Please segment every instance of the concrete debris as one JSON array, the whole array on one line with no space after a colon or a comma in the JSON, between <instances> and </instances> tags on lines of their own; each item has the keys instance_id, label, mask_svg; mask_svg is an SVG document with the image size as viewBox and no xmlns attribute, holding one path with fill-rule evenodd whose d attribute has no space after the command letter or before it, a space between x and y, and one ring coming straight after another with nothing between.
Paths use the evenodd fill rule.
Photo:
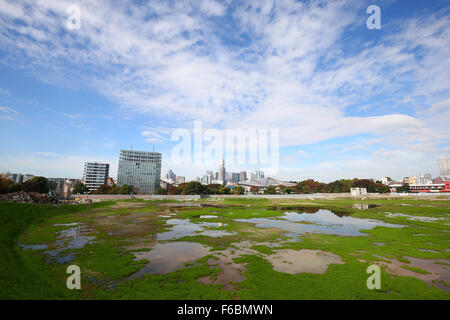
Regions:
<instances>
[{"instance_id":1,"label":"concrete debris","mask_svg":"<svg viewBox=\"0 0 450 320\"><path fill-rule=\"evenodd\" d=\"M84 203L88 203L92 202L92 200L80 197L74 198L76 199L64 200L65 199L60 200L47 194L43 194L34 192L28 192L21 191L13 193L5 194L0 195L0 201L15 202L29 203L52 204L61 204Z\"/></svg>"}]
</instances>

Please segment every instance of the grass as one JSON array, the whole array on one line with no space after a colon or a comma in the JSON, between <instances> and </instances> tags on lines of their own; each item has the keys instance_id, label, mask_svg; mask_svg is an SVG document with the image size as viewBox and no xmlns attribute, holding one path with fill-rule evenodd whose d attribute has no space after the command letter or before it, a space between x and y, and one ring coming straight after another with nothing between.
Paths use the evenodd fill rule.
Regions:
<instances>
[{"instance_id":1,"label":"grass","mask_svg":"<svg viewBox=\"0 0 450 320\"><path fill-rule=\"evenodd\" d=\"M65 284L66 276L64 270L48 264L39 256L27 250L23 250L15 244L19 236L27 230L35 230L36 225L59 215L68 215L105 206L111 203L63 206L32 204L21 204L0 202L0 259L1 263L0 282L0 299L77 299L81 297L79 292L68 290ZM53 237L49 232L42 233L39 231L33 240L47 241Z\"/></svg>"},{"instance_id":2,"label":"grass","mask_svg":"<svg viewBox=\"0 0 450 320\"><path fill-rule=\"evenodd\" d=\"M416 278L390 275L383 267L381 275L382 290L369 290L366 286L367 275L366 270L372 262L394 259L410 264L408 257L427 259L436 259L435 263L448 266L442 259L450 259L448 244L450 201L435 201L408 199L355 200L351 199L326 200L320 199L307 201L262 199L224 199L216 201L205 201L212 207L163 207L174 201L147 201L134 199L120 202L121 206L115 206L116 202L105 202L86 205L69 205L65 206L0 203L0 256L3 262L0 277L0 299L254 299L449 299L449 293ZM134 252L152 250L143 248L133 250L120 247L120 241L126 239L144 239L172 229L172 225L166 224L167 218L159 218L158 214L167 214L166 210L174 214L171 218L188 219L192 222L221 222L224 226L208 228L211 230L224 230L236 234L217 238L193 234L189 236L168 241L185 241L203 243L211 248L210 255L193 262L186 263L182 269L163 275L146 275L143 279L127 280L128 276L139 270L147 261L134 259ZM229 248L236 249L234 243L248 240L255 241L251 248L264 255L272 254L280 248L298 250L302 249L321 250L335 253L345 262L341 265L331 265L324 274L299 273L294 275L274 271L270 263L260 255L244 255L234 260L246 266L245 279L237 284L239 290L235 292L224 290L221 285L212 285L198 282L199 278L208 276L216 278L221 269L207 265L207 259L214 258L223 250ZM378 227L363 231L364 236L346 237L327 234L315 234L303 235L298 241L280 242L287 239L282 230L258 228L253 224L235 221L235 219L265 218L276 219L286 210L312 213L320 208L329 210L340 216L349 214L357 218L381 220L393 224L402 224L403 228ZM67 264L47 263L45 251L23 250L15 244L18 240L22 244L53 244L57 235L66 227L54 225L81 222L95 230L96 242L71 251L76 257L70 264L78 264L82 270L82 292L68 290L65 285ZM361 211L352 207L353 203L380 204L375 208ZM428 222L411 220L408 216L423 216L445 219ZM149 213L144 220L137 223L130 222L130 214ZM409 265L402 267L420 274L429 272ZM266 246L266 242L281 243L281 247L273 248ZM218 217L203 219L199 215L212 215ZM391 213L401 213L407 216L388 216ZM380 246L373 243L383 243L387 245ZM418 249L434 250L424 252Z\"/></svg>"},{"instance_id":3,"label":"grass","mask_svg":"<svg viewBox=\"0 0 450 320\"><path fill-rule=\"evenodd\" d=\"M420 268L409 266L400 266L403 268L414 272L420 274L431 274L431 273L427 271Z\"/></svg>"}]
</instances>

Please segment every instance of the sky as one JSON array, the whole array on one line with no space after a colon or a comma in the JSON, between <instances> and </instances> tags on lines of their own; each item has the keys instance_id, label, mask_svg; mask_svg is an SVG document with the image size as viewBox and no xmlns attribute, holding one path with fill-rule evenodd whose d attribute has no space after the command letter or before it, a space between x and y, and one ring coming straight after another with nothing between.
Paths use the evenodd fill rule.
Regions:
<instances>
[{"instance_id":1,"label":"sky","mask_svg":"<svg viewBox=\"0 0 450 320\"><path fill-rule=\"evenodd\" d=\"M273 177L297 181L311 178L325 182L343 178L398 178L425 173L439 176L437 158L450 155L450 3L446 0L369 0L300 1L288 0L217 1L213 0L169 1L122 0L118 1L0 0L0 172L18 172L55 177L81 178L84 160L111 163L111 176L116 178L119 149L157 151L163 154L162 172L171 170L190 179L209 170L217 170L218 164L194 163L187 165L173 159L172 152L179 141L173 141L173 133L180 128L192 132L195 121L201 121L203 128L222 131L232 129L279 130L279 168ZM370 29L366 26L368 5L378 5L381 11L381 29ZM243 163L227 166L228 171L255 170L259 165ZM74 12L67 9L74 5L80 9L79 20L68 20ZM67 24L79 22L79 29L69 28Z\"/></svg>"}]
</instances>

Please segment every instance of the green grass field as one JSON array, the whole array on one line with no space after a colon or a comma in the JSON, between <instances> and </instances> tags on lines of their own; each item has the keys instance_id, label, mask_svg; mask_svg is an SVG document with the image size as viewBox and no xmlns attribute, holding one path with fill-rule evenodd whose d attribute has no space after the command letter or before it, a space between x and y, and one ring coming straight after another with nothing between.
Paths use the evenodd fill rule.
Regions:
<instances>
[{"instance_id":1,"label":"green grass field","mask_svg":"<svg viewBox=\"0 0 450 320\"><path fill-rule=\"evenodd\" d=\"M218 201L204 200L205 206L184 206L182 202L132 200L117 202L103 202L86 205L51 205L0 203L0 246L1 250L0 299L445 299L449 299L450 245L449 226L450 200L398 199L356 200L350 199L328 200L308 200L228 199ZM291 228L319 228L323 226L313 219L324 210L337 221L330 232L303 232L295 235L277 227L261 227L244 219L288 224ZM350 219L370 219L403 227L378 226L368 229L360 228L358 235L338 235L332 230L341 230L340 222ZM332 255L341 262L324 265L324 272L311 271L308 267L309 261L295 258L306 252L317 252L317 264L323 263L325 255ZM66 267L75 264L81 268L82 290L69 290L66 286ZM381 289L368 289L366 283L368 276L366 268L374 263L381 267ZM187 251L165 258L165 249L178 244L192 250L192 258L180 262L180 266L170 269L176 260L191 254ZM133 275L157 260L171 272L160 273L150 272L134 279ZM298 218L312 218L304 221L286 221L284 212L296 212ZM377 204L374 208L361 210L354 208L353 204ZM27 245L46 245L35 250L21 248ZM281 253L290 253L286 258L270 260ZM277 271L276 263L285 269L291 269L296 272ZM159 249L163 258L155 254Z\"/></svg>"}]
</instances>

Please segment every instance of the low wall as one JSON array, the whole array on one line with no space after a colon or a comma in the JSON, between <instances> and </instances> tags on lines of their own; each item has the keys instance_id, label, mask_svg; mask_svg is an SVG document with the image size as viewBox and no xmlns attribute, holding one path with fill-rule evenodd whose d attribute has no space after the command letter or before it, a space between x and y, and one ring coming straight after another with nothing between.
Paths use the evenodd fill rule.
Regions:
<instances>
[{"instance_id":1,"label":"low wall","mask_svg":"<svg viewBox=\"0 0 450 320\"><path fill-rule=\"evenodd\" d=\"M251 194L243 195L201 195L203 196L197 195L98 195L94 194L82 195L72 195L73 198L84 198L94 200L117 200L132 199L157 200L195 200L211 198L211 199L240 198L259 199L257 198L278 199L308 199L306 200L323 199L350 198L359 199L384 199L404 197L412 198L421 197L419 198L450 199L450 193L414 193L400 194L396 193L384 194L369 194L362 196L353 196L349 193L320 193L318 194L296 194L274 195L255 195Z\"/></svg>"},{"instance_id":2,"label":"low wall","mask_svg":"<svg viewBox=\"0 0 450 320\"><path fill-rule=\"evenodd\" d=\"M76 194L71 196L71 198L84 198L94 200L118 200L133 199L156 200L197 200L202 197L199 195L113 195L91 194Z\"/></svg>"}]
</instances>

